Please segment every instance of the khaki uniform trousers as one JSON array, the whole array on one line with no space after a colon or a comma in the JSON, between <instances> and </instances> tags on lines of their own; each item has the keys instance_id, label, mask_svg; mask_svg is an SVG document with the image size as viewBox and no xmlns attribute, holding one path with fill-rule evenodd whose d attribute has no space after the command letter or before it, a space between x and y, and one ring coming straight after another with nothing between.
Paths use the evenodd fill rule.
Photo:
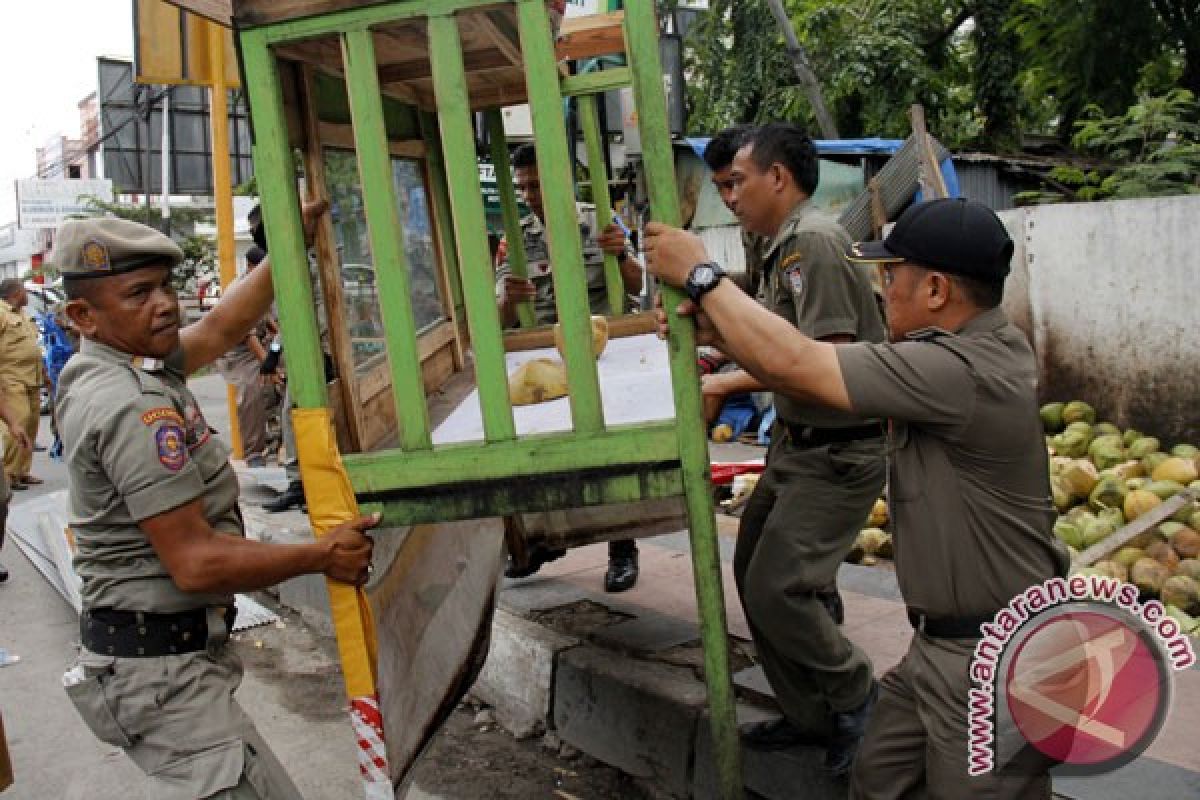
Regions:
<instances>
[{"instance_id":1,"label":"khaki uniform trousers","mask_svg":"<svg viewBox=\"0 0 1200 800\"><path fill-rule=\"evenodd\" d=\"M40 421L40 389L36 387L29 388L18 384L11 384L3 388L3 397L15 419L29 437L31 443L35 443ZM32 450L22 450L8 433L7 426L0 424L5 429L4 460L4 471L10 480L29 475L32 463Z\"/></svg>"},{"instance_id":2,"label":"khaki uniform trousers","mask_svg":"<svg viewBox=\"0 0 1200 800\"><path fill-rule=\"evenodd\" d=\"M899 800L903 798L931 798L935 800L1032 800L1051 797L1050 762L1031 748L1026 748L994 773L971 778L968 773L968 714L969 666L977 640L973 639L936 639L916 632L904 659L882 679L880 698L875 706L853 768L850 791L851 800Z\"/></svg>"},{"instance_id":3,"label":"khaki uniform trousers","mask_svg":"<svg viewBox=\"0 0 1200 800\"><path fill-rule=\"evenodd\" d=\"M764 472L744 510L734 557L734 574L760 662L785 715L794 724L820 737L831 734L830 713L854 710L866 699L872 682L872 666L865 652L844 637L814 593L836 583L836 574L882 489L885 475L883 438L870 439L802 449L791 444L781 426L775 426Z\"/></svg>"},{"instance_id":4,"label":"khaki uniform trousers","mask_svg":"<svg viewBox=\"0 0 1200 800\"><path fill-rule=\"evenodd\" d=\"M244 458L264 457L267 445L267 424L276 395L275 389L271 386L264 386L260 384L259 362L252 356L227 361L221 365L221 372L226 381L235 387L238 421L242 442Z\"/></svg>"},{"instance_id":5,"label":"khaki uniform trousers","mask_svg":"<svg viewBox=\"0 0 1200 800\"><path fill-rule=\"evenodd\" d=\"M223 643L227 638L220 615L209 613L209 629L221 631L216 637L211 636L208 651L148 658L116 658L83 650L77 663L83 669L84 679L67 687L67 693L86 724L101 741L121 748L150 777L144 796L149 800L195 800L200 797L225 800L301 800L300 792L233 696L244 674L239 657Z\"/></svg>"}]
</instances>

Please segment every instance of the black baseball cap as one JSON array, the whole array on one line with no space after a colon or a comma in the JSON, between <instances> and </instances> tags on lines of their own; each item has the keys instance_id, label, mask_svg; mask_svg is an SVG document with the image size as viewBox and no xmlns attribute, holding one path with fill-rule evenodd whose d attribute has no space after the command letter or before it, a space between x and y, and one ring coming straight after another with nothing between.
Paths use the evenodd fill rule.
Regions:
<instances>
[{"instance_id":1,"label":"black baseball cap","mask_svg":"<svg viewBox=\"0 0 1200 800\"><path fill-rule=\"evenodd\" d=\"M962 198L932 200L911 206L902 214L885 240L854 243L847 255L851 261L863 263L896 263L907 261L933 269L991 283L1001 282L1009 275L1014 245L1003 224L991 209L979 203Z\"/></svg>"}]
</instances>

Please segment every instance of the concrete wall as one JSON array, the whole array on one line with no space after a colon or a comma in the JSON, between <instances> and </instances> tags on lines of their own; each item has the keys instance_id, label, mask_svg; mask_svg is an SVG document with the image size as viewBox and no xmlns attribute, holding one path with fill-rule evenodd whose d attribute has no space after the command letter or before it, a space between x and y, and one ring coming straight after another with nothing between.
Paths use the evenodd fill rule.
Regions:
<instances>
[{"instance_id":1,"label":"concrete wall","mask_svg":"<svg viewBox=\"0 0 1200 800\"><path fill-rule=\"evenodd\" d=\"M1046 400L1084 399L1096 407L1099 417L1159 436L1166 441L1200 443L1200 219L1200 197L1184 197L1054 205L1008 211L1000 213L1017 246L1007 292L1005 307L1034 343L1041 369L1040 395Z\"/></svg>"}]
</instances>

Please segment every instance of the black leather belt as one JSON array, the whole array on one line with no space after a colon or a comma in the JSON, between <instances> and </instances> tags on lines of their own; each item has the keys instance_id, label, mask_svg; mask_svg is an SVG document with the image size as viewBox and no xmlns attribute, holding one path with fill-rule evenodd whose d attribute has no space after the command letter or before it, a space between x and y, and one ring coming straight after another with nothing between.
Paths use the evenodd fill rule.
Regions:
<instances>
[{"instance_id":1,"label":"black leather belt","mask_svg":"<svg viewBox=\"0 0 1200 800\"><path fill-rule=\"evenodd\" d=\"M907 614L910 624L915 630L934 638L959 639L977 639L983 637L980 629L982 625L993 621L994 615L971 617L933 617L908 609Z\"/></svg>"},{"instance_id":2,"label":"black leather belt","mask_svg":"<svg viewBox=\"0 0 1200 800\"><path fill-rule=\"evenodd\" d=\"M154 657L202 651L206 649L208 642L207 609L203 608L174 613L133 612L102 608L85 611L80 618L82 645L97 654L121 657ZM231 606L223 609L227 633L232 631L236 615L236 608Z\"/></svg>"},{"instance_id":3,"label":"black leather belt","mask_svg":"<svg viewBox=\"0 0 1200 800\"><path fill-rule=\"evenodd\" d=\"M809 448L818 447L830 444L848 442L885 436L882 424L876 423L844 428L819 428L811 426L802 426L783 423L791 443L795 446L801 448Z\"/></svg>"}]
</instances>

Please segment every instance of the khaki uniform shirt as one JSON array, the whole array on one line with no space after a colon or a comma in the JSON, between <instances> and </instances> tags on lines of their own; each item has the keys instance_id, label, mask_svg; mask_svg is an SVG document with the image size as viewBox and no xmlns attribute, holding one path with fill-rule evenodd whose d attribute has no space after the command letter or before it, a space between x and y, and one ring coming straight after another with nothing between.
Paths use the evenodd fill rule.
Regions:
<instances>
[{"instance_id":1,"label":"khaki uniform shirt","mask_svg":"<svg viewBox=\"0 0 1200 800\"><path fill-rule=\"evenodd\" d=\"M14 309L6 302L0 300L0 388L33 389L40 387L44 381L44 365L42 352L38 343L39 333L35 323L21 311Z\"/></svg>"},{"instance_id":2,"label":"khaki uniform shirt","mask_svg":"<svg viewBox=\"0 0 1200 800\"><path fill-rule=\"evenodd\" d=\"M521 220L529 279L534 283L536 294L534 301L535 322L540 325L554 324L558 320L548 243L543 222L531 212ZM594 205L577 203L577 213L583 246L583 256L591 314L610 314L604 270L604 253L596 239L600 232ZM504 279L513 273L506 257L496 271L498 297L503 291ZM627 257L636 257L632 244L626 241ZM627 308L614 313L623 313Z\"/></svg>"},{"instance_id":3,"label":"khaki uniform shirt","mask_svg":"<svg viewBox=\"0 0 1200 800\"><path fill-rule=\"evenodd\" d=\"M83 607L166 613L233 604L232 595L189 593L178 589L138 523L201 498L206 519L218 532L245 535L238 503L239 487L227 450L209 427L192 392L186 386L181 348L164 361L135 357L84 338L79 353L70 360L60 378L56 409L69 479L69 516L77 547L75 567L82 579Z\"/></svg>"},{"instance_id":4,"label":"khaki uniform shirt","mask_svg":"<svg viewBox=\"0 0 1200 800\"><path fill-rule=\"evenodd\" d=\"M884 324L872 292L867 270L849 261L845 255L851 243L849 235L837 221L806 202L798 205L769 244L764 257L761 296L766 307L789 322L809 338L818 339L836 335L848 335L861 342L883 342L886 338ZM872 415L859 416L805 405L781 394L775 394L775 405L779 419L790 425L832 428L864 425Z\"/></svg>"},{"instance_id":5,"label":"khaki uniform shirt","mask_svg":"<svg viewBox=\"0 0 1200 800\"><path fill-rule=\"evenodd\" d=\"M853 344L836 348L851 403L858 412L892 419L889 498L894 527L895 561L901 593L909 607L933 617L991 615L1028 587L1066 572L1069 562L1066 550L1051 533L1055 514L1050 498L1048 463L1036 397L1036 361L1027 340L998 308L979 315L956 333L933 329L911 333L906 341L890 344Z\"/></svg>"}]
</instances>

